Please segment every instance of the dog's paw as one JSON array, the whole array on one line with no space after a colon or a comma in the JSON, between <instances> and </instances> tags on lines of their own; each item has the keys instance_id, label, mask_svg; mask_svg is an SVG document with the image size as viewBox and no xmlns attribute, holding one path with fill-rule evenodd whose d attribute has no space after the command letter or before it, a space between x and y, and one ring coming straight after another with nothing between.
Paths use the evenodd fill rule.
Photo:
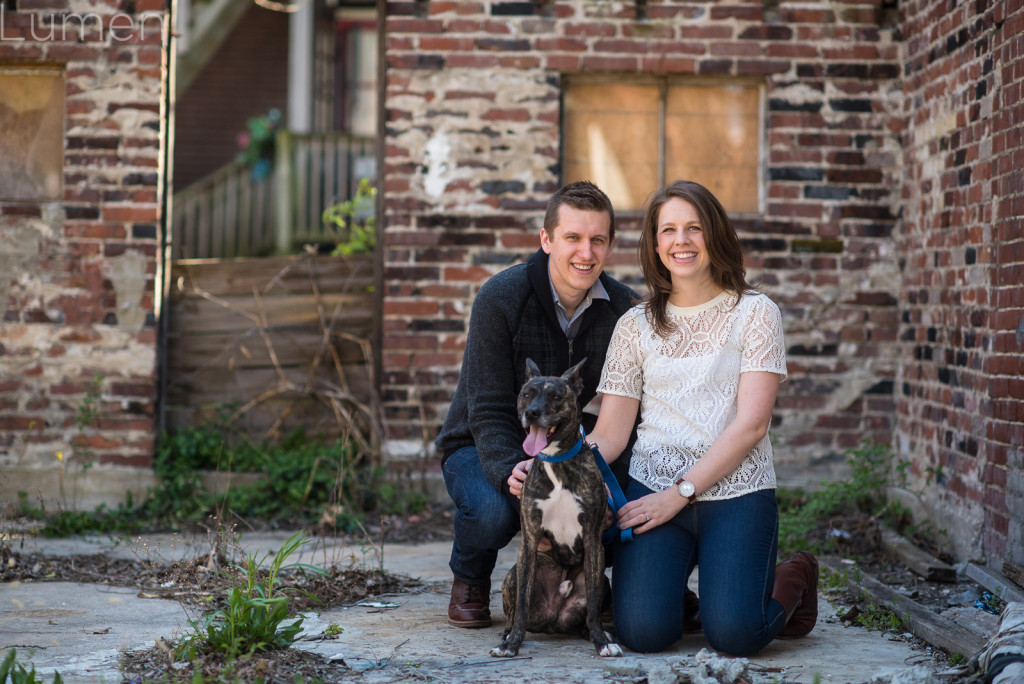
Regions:
<instances>
[{"instance_id":1,"label":"dog's paw","mask_svg":"<svg viewBox=\"0 0 1024 684\"><path fill-rule=\"evenodd\" d=\"M623 652L620 646L615 643L609 643L598 650L599 655L603 657L623 657Z\"/></svg>"},{"instance_id":2,"label":"dog's paw","mask_svg":"<svg viewBox=\"0 0 1024 684\"><path fill-rule=\"evenodd\" d=\"M558 588L558 592L563 598L567 598L572 592L573 584L571 580L565 580L560 583Z\"/></svg>"},{"instance_id":3,"label":"dog's paw","mask_svg":"<svg viewBox=\"0 0 1024 684\"><path fill-rule=\"evenodd\" d=\"M513 657L517 655L518 649L514 649L503 645L500 645L490 650L490 655L494 657Z\"/></svg>"}]
</instances>

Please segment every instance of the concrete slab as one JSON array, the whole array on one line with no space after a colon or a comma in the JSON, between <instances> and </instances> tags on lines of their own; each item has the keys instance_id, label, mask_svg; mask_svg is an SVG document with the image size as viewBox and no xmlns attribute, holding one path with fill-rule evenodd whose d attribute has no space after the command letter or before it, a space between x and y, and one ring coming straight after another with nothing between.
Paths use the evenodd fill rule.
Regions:
<instances>
[{"instance_id":1,"label":"concrete slab","mask_svg":"<svg viewBox=\"0 0 1024 684\"><path fill-rule=\"evenodd\" d=\"M450 541L416 545L383 545L383 565L391 572L422 579L425 588L412 593L374 599L367 604L329 609L307 617L306 634L315 637L334 622L345 630L336 640L301 641L298 647L336 658L369 683L410 679L458 683L501 681L556 682L627 681L675 682L681 674L693 672L707 644L702 635L688 635L669 651L655 655L628 654L623 659L598 658L589 642L573 638L528 634L517 659L490 658L488 650L499 642L504 621L497 592L491 595L495 626L477 630L456 629L445 623L450 575L447 567ZM56 670L69 682L120 682L116 655L123 650L149 647L155 638L171 638L182 632L189 617L175 601L138 598L137 590L68 583L0 583L0 651L17 646L21 663L31 660L46 679ZM834 608L823 599L819 601L819 624L805 639L776 641L748 662L751 681L821 682L852 683L883 681L915 664L932 667L925 651L909 643L857 627L845 627L836 619ZM156 535L127 542L96 537L59 540L26 539L11 545L20 552L35 551L54 555L104 553L117 557L168 560L193 557L209 551L209 541L201 537ZM368 544L340 544L330 540L316 540L305 547L300 560L322 566L353 563L373 567L379 563L378 548ZM282 533L243 535L239 546L247 553L273 553L290 534ZM515 544L500 554L496 578L515 562Z\"/></svg>"}]
</instances>

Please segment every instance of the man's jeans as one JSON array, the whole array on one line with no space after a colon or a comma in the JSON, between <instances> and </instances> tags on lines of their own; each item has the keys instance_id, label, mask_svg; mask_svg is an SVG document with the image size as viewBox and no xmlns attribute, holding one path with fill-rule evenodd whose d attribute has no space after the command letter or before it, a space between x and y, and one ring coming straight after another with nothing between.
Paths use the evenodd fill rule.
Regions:
<instances>
[{"instance_id":1,"label":"man's jeans","mask_svg":"<svg viewBox=\"0 0 1024 684\"><path fill-rule=\"evenodd\" d=\"M484 475L475 445L458 449L448 457L442 469L447 491L457 508L454 521L455 538L450 561L450 567L456 580L473 585L488 585L500 550L509 544L520 528L519 508L504 494L494 488Z\"/></svg>"},{"instance_id":2,"label":"man's jeans","mask_svg":"<svg viewBox=\"0 0 1024 684\"><path fill-rule=\"evenodd\" d=\"M685 507L676 517L648 532L634 535L634 541L617 547L613 571L613 603L616 632L620 643L635 652L662 652L682 637L686 581L695 565L699 562L700 615L706 640L715 650L735 656L753 655L774 639L786 622L782 605L770 598L774 581L778 527L778 509L774 490L763 490L726 500L700 501ZM651 493L647 487L631 479L625 495L631 501Z\"/></svg>"}]
</instances>

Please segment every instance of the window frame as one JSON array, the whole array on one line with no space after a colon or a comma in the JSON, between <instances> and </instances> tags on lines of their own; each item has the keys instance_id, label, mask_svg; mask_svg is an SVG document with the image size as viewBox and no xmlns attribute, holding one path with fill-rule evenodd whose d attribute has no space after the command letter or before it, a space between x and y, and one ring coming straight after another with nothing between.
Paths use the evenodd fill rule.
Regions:
<instances>
[{"instance_id":1,"label":"window frame","mask_svg":"<svg viewBox=\"0 0 1024 684\"><path fill-rule=\"evenodd\" d=\"M738 211L725 207L731 218L759 218L764 216L767 192L766 185L767 144L766 139L766 84L764 78L681 75L660 75L617 72L597 74L593 73L563 74L560 87L559 154L559 170L560 182L564 185L567 166L567 138L565 134L566 116L566 93L572 85L626 84L658 87L658 156L657 165L658 187L665 187L667 95L670 86L710 87L719 86L740 86L756 89L758 101L757 108L757 152L756 177L757 195L756 208L751 211ZM640 214L644 210L640 208L616 210L617 214L628 215Z\"/></svg>"}]
</instances>

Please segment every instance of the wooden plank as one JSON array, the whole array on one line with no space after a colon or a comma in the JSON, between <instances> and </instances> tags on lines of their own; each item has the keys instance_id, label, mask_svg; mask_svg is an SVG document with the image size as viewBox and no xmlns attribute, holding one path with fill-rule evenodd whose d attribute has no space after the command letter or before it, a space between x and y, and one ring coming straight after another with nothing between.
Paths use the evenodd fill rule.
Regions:
<instances>
[{"instance_id":1,"label":"wooden plank","mask_svg":"<svg viewBox=\"0 0 1024 684\"><path fill-rule=\"evenodd\" d=\"M246 176L239 176L238 217L239 247L238 256L253 256L258 240L254 227L255 219L253 208L253 184Z\"/></svg>"},{"instance_id":2,"label":"wooden plank","mask_svg":"<svg viewBox=\"0 0 1024 684\"><path fill-rule=\"evenodd\" d=\"M240 226L237 220L239 195L238 178L234 173L226 179L225 186L223 224L225 256L233 257L239 256L240 234L239 236Z\"/></svg>"},{"instance_id":3,"label":"wooden plank","mask_svg":"<svg viewBox=\"0 0 1024 684\"><path fill-rule=\"evenodd\" d=\"M845 581L848 588L855 593L864 590L879 603L886 606L902 619L913 634L950 654L961 653L969 658L983 649L986 643L986 638L930 611L920 604L902 595L861 570L859 577L855 578L851 567L843 565L837 558L819 557L819 563L841 576L846 572Z\"/></svg>"},{"instance_id":4,"label":"wooden plank","mask_svg":"<svg viewBox=\"0 0 1024 684\"><path fill-rule=\"evenodd\" d=\"M185 219L182 233L175 238L177 242L176 249L181 257L187 257L195 254L195 246L199 239L199 223L200 201L198 197L190 197L186 203Z\"/></svg>"},{"instance_id":5,"label":"wooden plank","mask_svg":"<svg viewBox=\"0 0 1024 684\"><path fill-rule=\"evenodd\" d=\"M956 572L953 568L920 549L911 542L891 529L883 528L881 532L881 541L883 548L907 566L912 571L930 581L945 582L956 582Z\"/></svg>"},{"instance_id":6,"label":"wooden plank","mask_svg":"<svg viewBox=\"0 0 1024 684\"><path fill-rule=\"evenodd\" d=\"M294 207L293 222L289 227L292 240L297 232L305 232L308 218L307 213L309 202L309 190L311 182L315 182L317 178L316 169L310 170L310 141L305 138L295 137L294 154L295 183L293 187L293 194L292 203Z\"/></svg>"},{"instance_id":7,"label":"wooden plank","mask_svg":"<svg viewBox=\"0 0 1024 684\"><path fill-rule=\"evenodd\" d=\"M319 289L324 292L356 291L374 285L372 262L369 257L362 255L348 258L318 257L311 263L303 258L292 257L227 260L195 260L181 261L172 265L172 281L182 279L183 290L176 288L171 297L188 297L194 285L215 296L252 295L254 289L264 291L273 280L273 288L268 291L268 295L292 292L310 292L310 274L315 274Z\"/></svg>"},{"instance_id":8,"label":"wooden plank","mask_svg":"<svg viewBox=\"0 0 1024 684\"><path fill-rule=\"evenodd\" d=\"M224 204L226 193L225 179L220 179L214 187L210 197L212 207L211 212L211 237L212 243L210 256L221 258L231 256L225 252L224 225Z\"/></svg>"},{"instance_id":9,"label":"wooden plank","mask_svg":"<svg viewBox=\"0 0 1024 684\"><path fill-rule=\"evenodd\" d=\"M315 208L315 220L310 227L312 231L318 234L324 234L322 215L325 209L335 201L338 193L336 176L339 156L337 147L329 139L323 147L324 160L323 169L323 193Z\"/></svg>"},{"instance_id":10,"label":"wooden plank","mask_svg":"<svg viewBox=\"0 0 1024 684\"><path fill-rule=\"evenodd\" d=\"M211 226L210 215L210 204L208 196L199 197L198 204L198 223L197 238L192 246L191 253L196 257L204 257L208 258L213 256L210 237Z\"/></svg>"},{"instance_id":11,"label":"wooden plank","mask_svg":"<svg viewBox=\"0 0 1024 684\"><path fill-rule=\"evenodd\" d=\"M969 562L966 569L966 574L995 595L1000 597L1008 602L1024 602L1024 591L1015 585L1013 581L1000 572Z\"/></svg>"},{"instance_id":12,"label":"wooden plank","mask_svg":"<svg viewBox=\"0 0 1024 684\"><path fill-rule=\"evenodd\" d=\"M251 221L254 233L252 244L251 257L262 253L271 247L273 243L270 217L273 217L273 209L267 203L268 192L266 183L261 182L253 186L253 217Z\"/></svg>"},{"instance_id":13,"label":"wooden plank","mask_svg":"<svg viewBox=\"0 0 1024 684\"><path fill-rule=\"evenodd\" d=\"M188 372L213 363L239 368L254 367L266 367L272 364L269 352L263 339L254 329L240 334L215 334L197 335L187 332L169 335L168 364L176 372ZM320 350L321 338L319 330L312 329L271 333L270 337L278 362L285 366L308 365ZM348 364L367 363L362 347L356 342L334 336L331 344L342 363ZM333 368L333 357L327 355L321 361L320 368ZM368 334L359 336L368 338Z\"/></svg>"},{"instance_id":14,"label":"wooden plank","mask_svg":"<svg viewBox=\"0 0 1024 684\"><path fill-rule=\"evenodd\" d=\"M354 165L354 148L348 139L339 139L334 144L336 162L338 169L338 177L333 192L332 203L342 201L355 196L355 189L351 187L351 170Z\"/></svg>"},{"instance_id":15,"label":"wooden plank","mask_svg":"<svg viewBox=\"0 0 1024 684\"><path fill-rule=\"evenodd\" d=\"M1024 568L1008 560L1003 562L1001 571L1019 587L1024 587Z\"/></svg>"},{"instance_id":16,"label":"wooden plank","mask_svg":"<svg viewBox=\"0 0 1024 684\"><path fill-rule=\"evenodd\" d=\"M258 316L260 308L269 328L276 329L307 326L318 327L320 321L314 294L267 298L259 305L253 297L232 297L222 299L226 306L203 299L191 299L171 308L171 325L174 330L187 330L192 333L239 332L258 326L257 320L249 316ZM355 326L369 325L373 317L372 304L364 294L323 294L320 299L330 322L347 330Z\"/></svg>"},{"instance_id":17,"label":"wooden plank","mask_svg":"<svg viewBox=\"0 0 1024 684\"><path fill-rule=\"evenodd\" d=\"M281 253L286 253L290 251L290 235L294 221L293 202L294 193L293 188L293 158L292 135L286 130L281 130L276 137L276 162L273 176L274 180L274 250Z\"/></svg>"},{"instance_id":18,"label":"wooden plank","mask_svg":"<svg viewBox=\"0 0 1024 684\"><path fill-rule=\"evenodd\" d=\"M309 175L309 192L305 198L308 208L306 220L295 226L298 231L318 233L321 225L321 215L324 205L324 138L313 138L309 152L311 171Z\"/></svg>"},{"instance_id":19,"label":"wooden plank","mask_svg":"<svg viewBox=\"0 0 1024 684\"><path fill-rule=\"evenodd\" d=\"M229 369L225 367L212 366L193 373L174 375L168 385L167 394L168 404L172 406L197 406L236 403L243 405L275 389L285 390L276 369L267 368ZM352 394L365 404L370 396L370 372L365 365L343 366L346 381ZM281 368L284 375L296 388L304 388L308 375L308 368L304 367ZM294 400L303 393L289 390L277 395L283 399ZM333 372L324 378L336 384Z\"/></svg>"},{"instance_id":20,"label":"wooden plank","mask_svg":"<svg viewBox=\"0 0 1024 684\"><path fill-rule=\"evenodd\" d=\"M281 426L280 435L287 435L294 427L302 427L310 437L322 438L328 440L340 436L344 431L330 412L326 411L324 405L316 399L291 399L286 402L270 401L251 410L236 418L232 423L235 428L243 431L257 441L262 441L271 427L275 424L285 409L289 407L293 409ZM167 427L170 432L205 423L215 422L219 420L220 412L217 406L198 407L194 406L167 407Z\"/></svg>"}]
</instances>

